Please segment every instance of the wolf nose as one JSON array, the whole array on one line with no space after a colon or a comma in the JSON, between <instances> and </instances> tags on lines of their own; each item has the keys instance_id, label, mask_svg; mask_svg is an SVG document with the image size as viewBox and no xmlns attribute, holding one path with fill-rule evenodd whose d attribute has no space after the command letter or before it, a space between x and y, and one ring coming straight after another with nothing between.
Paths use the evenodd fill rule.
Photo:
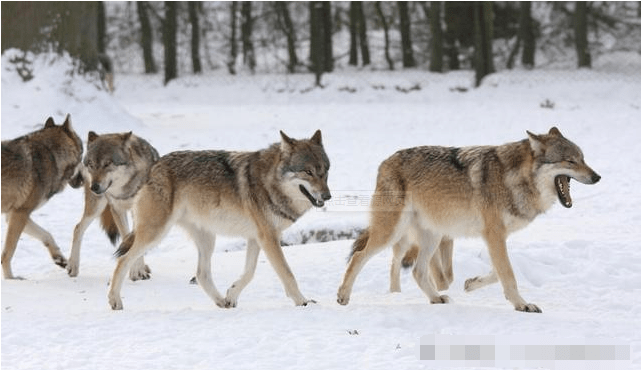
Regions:
<instances>
[{"instance_id":1,"label":"wolf nose","mask_svg":"<svg viewBox=\"0 0 643 370\"><path fill-rule=\"evenodd\" d=\"M328 191L328 193L324 193L322 194L322 198L325 202L326 201L331 199L331 195Z\"/></svg>"},{"instance_id":2,"label":"wolf nose","mask_svg":"<svg viewBox=\"0 0 643 370\"><path fill-rule=\"evenodd\" d=\"M592 176L592 181L593 183L597 183L601 178L601 176L595 173Z\"/></svg>"},{"instance_id":3,"label":"wolf nose","mask_svg":"<svg viewBox=\"0 0 643 370\"><path fill-rule=\"evenodd\" d=\"M91 191L97 194L99 194L101 189L100 190L100 185L97 183L95 183L91 185Z\"/></svg>"}]
</instances>

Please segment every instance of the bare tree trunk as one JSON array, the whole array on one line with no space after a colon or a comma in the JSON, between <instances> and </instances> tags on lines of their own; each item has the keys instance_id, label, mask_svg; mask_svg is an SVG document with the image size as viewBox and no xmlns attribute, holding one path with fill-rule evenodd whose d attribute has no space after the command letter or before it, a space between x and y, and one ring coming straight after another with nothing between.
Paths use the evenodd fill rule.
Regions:
<instances>
[{"instance_id":1,"label":"bare tree trunk","mask_svg":"<svg viewBox=\"0 0 643 370\"><path fill-rule=\"evenodd\" d=\"M458 11L458 7L453 2L445 1L444 4L445 20L446 28L444 38L446 48L446 52L448 60L449 70L459 70L460 68L459 53L456 42L456 30L457 28L456 15Z\"/></svg>"},{"instance_id":2,"label":"bare tree trunk","mask_svg":"<svg viewBox=\"0 0 643 370\"><path fill-rule=\"evenodd\" d=\"M252 11L252 2L247 1L243 1L241 9L241 32L242 44L243 60L244 64L248 66L250 70L254 73L256 64L253 41L252 43L252 30L253 26Z\"/></svg>"},{"instance_id":3,"label":"bare tree trunk","mask_svg":"<svg viewBox=\"0 0 643 370\"><path fill-rule=\"evenodd\" d=\"M319 1L312 1L309 3L310 11L310 60L312 65L312 69L315 74L315 86L322 87L321 82L321 78L324 71L324 40L322 19L323 17L323 3Z\"/></svg>"},{"instance_id":4,"label":"bare tree trunk","mask_svg":"<svg viewBox=\"0 0 643 370\"><path fill-rule=\"evenodd\" d=\"M236 33L237 25L236 27L237 19L237 13L238 1L232 1L230 8L231 29L230 40L230 54L229 59L227 63L228 70L230 74L235 75L236 73L236 60L238 52L237 47Z\"/></svg>"},{"instance_id":5,"label":"bare tree trunk","mask_svg":"<svg viewBox=\"0 0 643 370\"><path fill-rule=\"evenodd\" d=\"M106 28L105 9L103 1L99 1L97 5L98 5L97 29L98 35L97 43L98 53L101 54L105 53L106 49Z\"/></svg>"},{"instance_id":6,"label":"bare tree trunk","mask_svg":"<svg viewBox=\"0 0 643 370\"><path fill-rule=\"evenodd\" d=\"M289 57L288 69L289 73L294 73L297 65L299 64L298 59L296 52L296 35L288 7L288 2L278 1L274 3L275 5L280 24L285 35L287 39L287 45Z\"/></svg>"},{"instance_id":7,"label":"bare tree trunk","mask_svg":"<svg viewBox=\"0 0 643 370\"><path fill-rule=\"evenodd\" d=\"M147 12L148 3L145 1L137 1L136 3L138 16L141 26L141 44L143 51L143 56L145 69L145 73L150 74L157 73L157 68L153 56L152 30Z\"/></svg>"},{"instance_id":8,"label":"bare tree trunk","mask_svg":"<svg viewBox=\"0 0 643 370\"><path fill-rule=\"evenodd\" d=\"M362 59L362 65L364 66L370 64L370 54L368 45L367 34L366 29L367 29L366 25L366 21L362 5L362 2L356 2L358 5L358 32L360 43L360 48Z\"/></svg>"},{"instance_id":9,"label":"bare tree trunk","mask_svg":"<svg viewBox=\"0 0 643 370\"><path fill-rule=\"evenodd\" d=\"M414 59L413 52L410 29L410 22L408 6L408 2L402 1L398 1L398 5L400 16L400 27L402 46L403 61L403 65L405 68L414 67L417 65Z\"/></svg>"},{"instance_id":10,"label":"bare tree trunk","mask_svg":"<svg viewBox=\"0 0 643 370\"><path fill-rule=\"evenodd\" d=\"M350 2L349 22L350 38L349 65L358 66L358 42L357 33L358 25L357 4L360 2L354 1Z\"/></svg>"},{"instance_id":11,"label":"bare tree trunk","mask_svg":"<svg viewBox=\"0 0 643 370\"><path fill-rule=\"evenodd\" d=\"M479 86L484 76L494 72L492 49L493 25L493 13L492 2L485 1L474 4L475 53L475 64L476 76L475 87Z\"/></svg>"},{"instance_id":12,"label":"bare tree trunk","mask_svg":"<svg viewBox=\"0 0 643 370\"><path fill-rule=\"evenodd\" d=\"M394 70L394 63L390 56L390 52L389 51L390 47L389 34L389 27L388 22L382 10L380 1L374 2L375 8L382 25L384 31L385 51L385 58L391 71Z\"/></svg>"},{"instance_id":13,"label":"bare tree trunk","mask_svg":"<svg viewBox=\"0 0 643 370\"><path fill-rule=\"evenodd\" d=\"M323 26L323 47L324 51L323 55L324 71L327 72L332 72L334 68L333 50L332 37L333 32L332 27L332 7L330 1L323 1L322 4L322 18L321 22Z\"/></svg>"},{"instance_id":14,"label":"bare tree trunk","mask_svg":"<svg viewBox=\"0 0 643 370\"><path fill-rule=\"evenodd\" d=\"M199 8L202 3L193 1L188 1L188 8L189 16L191 27L191 53L193 68L193 72L198 75L202 71L199 52L200 40L200 31L198 13Z\"/></svg>"},{"instance_id":15,"label":"bare tree trunk","mask_svg":"<svg viewBox=\"0 0 643 370\"><path fill-rule=\"evenodd\" d=\"M177 61L176 56L177 52L176 48L177 44L176 42L177 20L177 3L172 1L167 1L164 3L165 11L165 16L163 24L164 51L165 59L165 73L164 84L166 85L173 79L177 78Z\"/></svg>"},{"instance_id":16,"label":"bare tree trunk","mask_svg":"<svg viewBox=\"0 0 643 370\"><path fill-rule=\"evenodd\" d=\"M442 39L441 14L441 3L436 1L431 1L429 7L428 16L430 24L431 38L431 57L429 70L433 72L442 72L443 66L443 52Z\"/></svg>"},{"instance_id":17,"label":"bare tree trunk","mask_svg":"<svg viewBox=\"0 0 643 370\"><path fill-rule=\"evenodd\" d=\"M582 1L577 1L574 16L574 28L576 47L578 62L578 67L580 68L584 67L591 68L591 57L588 46L587 29L587 3Z\"/></svg>"},{"instance_id":18,"label":"bare tree trunk","mask_svg":"<svg viewBox=\"0 0 643 370\"><path fill-rule=\"evenodd\" d=\"M531 2L529 1L519 3L521 7L520 26L520 36L523 42L522 65L525 67L530 69L534 67L535 63L535 39L531 11Z\"/></svg>"}]
</instances>

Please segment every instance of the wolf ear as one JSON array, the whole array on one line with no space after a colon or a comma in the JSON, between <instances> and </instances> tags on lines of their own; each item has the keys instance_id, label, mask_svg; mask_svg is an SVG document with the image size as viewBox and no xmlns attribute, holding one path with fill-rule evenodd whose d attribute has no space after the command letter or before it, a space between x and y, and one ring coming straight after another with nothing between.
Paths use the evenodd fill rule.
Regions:
<instances>
[{"instance_id":1,"label":"wolf ear","mask_svg":"<svg viewBox=\"0 0 643 370\"><path fill-rule=\"evenodd\" d=\"M291 138L287 136L284 132L280 130L280 134L282 139L281 145L281 149L283 152L287 152L291 150L294 145L295 141Z\"/></svg>"},{"instance_id":2,"label":"wolf ear","mask_svg":"<svg viewBox=\"0 0 643 370\"><path fill-rule=\"evenodd\" d=\"M88 134L88 143L90 143L97 139L98 137L98 136L94 131L90 131Z\"/></svg>"},{"instance_id":3,"label":"wolf ear","mask_svg":"<svg viewBox=\"0 0 643 370\"><path fill-rule=\"evenodd\" d=\"M561 137L563 136L561 132L555 127L553 127L549 130L548 134L551 135L553 135Z\"/></svg>"},{"instance_id":4,"label":"wolf ear","mask_svg":"<svg viewBox=\"0 0 643 370\"><path fill-rule=\"evenodd\" d=\"M62 126L66 131L71 132L72 130L71 123L71 119L70 114L67 114L67 115L64 122Z\"/></svg>"},{"instance_id":5,"label":"wolf ear","mask_svg":"<svg viewBox=\"0 0 643 370\"><path fill-rule=\"evenodd\" d=\"M321 130L317 130L313 136L311 137L311 141L316 144L322 146L322 139Z\"/></svg>"},{"instance_id":6,"label":"wolf ear","mask_svg":"<svg viewBox=\"0 0 643 370\"><path fill-rule=\"evenodd\" d=\"M47 128L51 127L55 127L55 125L54 121L52 117L49 117L46 121L44 127Z\"/></svg>"},{"instance_id":7,"label":"wolf ear","mask_svg":"<svg viewBox=\"0 0 643 370\"><path fill-rule=\"evenodd\" d=\"M526 131L529 137L529 142L531 147L534 152L538 154L543 152L544 150L544 143L542 138L538 135L534 134L527 130L528 131Z\"/></svg>"},{"instance_id":8,"label":"wolf ear","mask_svg":"<svg viewBox=\"0 0 643 370\"><path fill-rule=\"evenodd\" d=\"M125 141L126 141L130 139L132 135L132 131L130 131L130 132L122 134L122 136L121 136L124 142Z\"/></svg>"}]
</instances>

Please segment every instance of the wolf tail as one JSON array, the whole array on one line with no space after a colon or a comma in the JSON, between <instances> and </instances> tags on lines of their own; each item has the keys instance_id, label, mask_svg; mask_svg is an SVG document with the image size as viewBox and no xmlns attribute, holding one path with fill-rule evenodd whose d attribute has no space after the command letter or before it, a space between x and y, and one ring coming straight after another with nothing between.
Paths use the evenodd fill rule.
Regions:
<instances>
[{"instance_id":1,"label":"wolf tail","mask_svg":"<svg viewBox=\"0 0 643 370\"><path fill-rule=\"evenodd\" d=\"M114 246L118 240L120 236L119 231L113 218L112 209L111 205L107 205L107 207L103 211L101 215L101 225L103 229L106 233L109 239Z\"/></svg>"},{"instance_id":2,"label":"wolf tail","mask_svg":"<svg viewBox=\"0 0 643 370\"><path fill-rule=\"evenodd\" d=\"M131 248L135 240L135 233L134 231L130 233L129 233L123 240L120 245L117 249L114 254L115 257L121 257L128 253L128 252Z\"/></svg>"},{"instance_id":3,"label":"wolf tail","mask_svg":"<svg viewBox=\"0 0 643 370\"><path fill-rule=\"evenodd\" d=\"M349 261L355 252L363 250L365 248L369 238L370 233L368 228L365 228L360 234L354 242L349 256Z\"/></svg>"},{"instance_id":4,"label":"wolf tail","mask_svg":"<svg viewBox=\"0 0 643 370\"><path fill-rule=\"evenodd\" d=\"M411 247L406 253L401 262L402 267L407 268L407 269L413 266L416 262L419 251L419 249L417 245L412 245Z\"/></svg>"}]
</instances>

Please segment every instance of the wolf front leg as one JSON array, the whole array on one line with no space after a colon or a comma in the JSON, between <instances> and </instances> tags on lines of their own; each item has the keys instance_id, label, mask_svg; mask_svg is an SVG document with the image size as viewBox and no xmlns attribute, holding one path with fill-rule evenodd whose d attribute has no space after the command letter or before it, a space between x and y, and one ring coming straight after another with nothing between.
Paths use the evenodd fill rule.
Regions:
<instances>
[{"instance_id":1,"label":"wolf front leg","mask_svg":"<svg viewBox=\"0 0 643 370\"><path fill-rule=\"evenodd\" d=\"M82 239L86 230L97 216L98 217L107 205L107 201L105 197L91 194L87 184L85 187L85 206L82 218L79 223L75 226L73 235L71 252L68 260L67 269L68 275L71 277L75 277L79 274L80 252Z\"/></svg>"},{"instance_id":2,"label":"wolf front leg","mask_svg":"<svg viewBox=\"0 0 643 370\"><path fill-rule=\"evenodd\" d=\"M248 239L247 244L247 249L245 266L244 271L240 278L231 285L227 292L225 300L226 300L226 307L236 307L239 294L249 283L253 277L256 269L260 248L256 240L252 239Z\"/></svg>"},{"instance_id":3,"label":"wolf front leg","mask_svg":"<svg viewBox=\"0 0 643 370\"><path fill-rule=\"evenodd\" d=\"M1 260L4 279L13 279L15 278L12 272L11 265L11 260L15 252L19 238L24 229L29 217L29 213L22 211L10 211L7 216L7 221L8 225L4 247L2 251Z\"/></svg>"},{"instance_id":4,"label":"wolf front leg","mask_svg":"<svg viewBox=\"0 0 643 370\"><path fill-rule=\"evenodd\" d=\"M484 238L487 244L490 257L496 274L502 285L505 296L514 306L516 310L526 312L531 312L542 313L541 309L534 304L528 303L522 298L518 291L517 285L513 270L508 256L506 242L506 233L503 225L499 225L487 224L483 233Z\"/></svg>"},{"instance_id":5,"label":"wolf front leg","mask_svg":"<svg viewBox=\"0 0 643 370\"><path fill-rule=\"evenodd\" d=\"M285 258L279 242L279 234L276 230L272 230L266 226L260 225L258 241L265 254L281 281L288 297L292 299L297 306L305 306L309 303L316 303L315 301L306 299L301 293L294 276Z\"/></svg>"}]
</instances>

